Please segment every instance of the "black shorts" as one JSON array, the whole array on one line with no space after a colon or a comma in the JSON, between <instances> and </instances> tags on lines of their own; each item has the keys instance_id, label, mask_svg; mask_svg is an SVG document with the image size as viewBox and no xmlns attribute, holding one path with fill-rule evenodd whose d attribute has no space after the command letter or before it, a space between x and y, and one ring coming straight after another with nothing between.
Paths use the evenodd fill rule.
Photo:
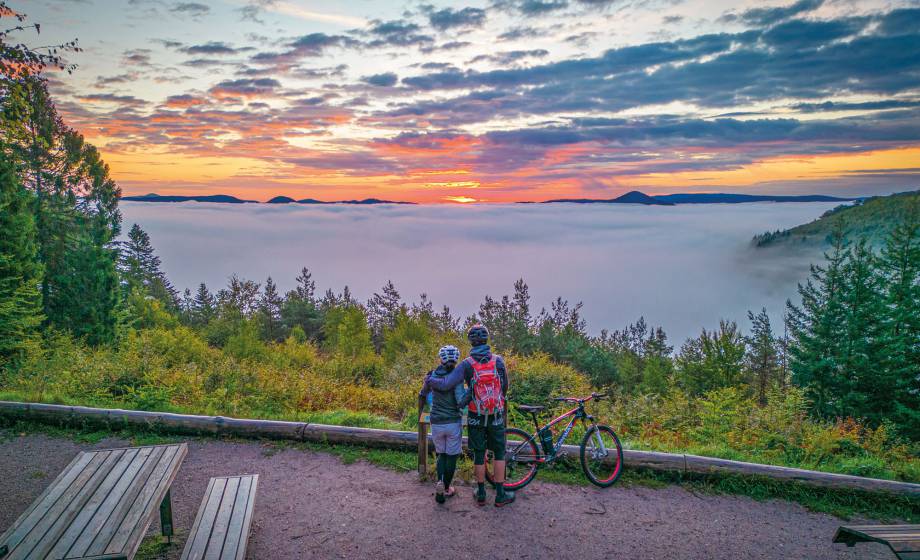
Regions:
<instances>
[{"instance_id":1,"label":"black shorts","mask_svg":"<svg viewBox=\"0 0 920 560\"><path fill-rule=\"evenodd\" d=\"M468 447L474 452L483 452L487 450L493 451L494 460L504 460L505 454L506 442L505 427L504 423L496 425L491 424L487 426L468 425Z\"/></svg>"}]
</instances>

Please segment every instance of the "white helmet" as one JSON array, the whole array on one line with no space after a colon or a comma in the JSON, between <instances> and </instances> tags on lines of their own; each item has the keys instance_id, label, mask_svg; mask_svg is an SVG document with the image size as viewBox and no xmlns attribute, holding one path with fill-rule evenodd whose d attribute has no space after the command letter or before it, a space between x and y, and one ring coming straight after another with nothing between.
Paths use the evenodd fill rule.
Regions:
<instances>
[{"instance_id":1,"label":"white helmet","mask_svg":"<svg viewBox=\"0 0 920 560\"><path fill-rule=\"evenodd\" d=\"M458 348L452 345L447 345L442 347L441 347L438 353L441 363L445 364L449 362L458 362L460 357L460 352Z\"/></svg>"}]
</instances>

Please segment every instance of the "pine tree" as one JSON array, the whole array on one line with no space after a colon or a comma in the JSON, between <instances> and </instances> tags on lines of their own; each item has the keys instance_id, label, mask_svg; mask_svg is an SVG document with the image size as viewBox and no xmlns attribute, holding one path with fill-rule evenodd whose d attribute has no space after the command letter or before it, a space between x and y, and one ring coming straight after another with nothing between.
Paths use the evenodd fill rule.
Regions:
<instances>
[{"instance_id":1,"label":"pine tree","mask_svg":"<svg viewBox=\"0 0 920 560\"><path fill-rule=\"evenodd\" d=\"M841 232L837 231L832 238L833 244L831 251L825 254L825 265L812 265L810 277L804 285L800 284L798 289L802 300L800 306L787 301L787 315L790 339L789 359L793 382L806 389L806 394L813 402L814 411L819 415L829 417L847 415L851 413L841 401L841 396L851 393L853 389L853 380L842 374L841 359L843 354L842 342L845 338L846 312L844 301L846 285L843 276L843 267L850 252Z\"/></svg>"},{"instance_id":2,"label":"pine tree","mask_svg":"<svg viewBox=\"0 0 920 560\"><path fill-rule=\"evenodd\" d=\"M262 326L262 333L263 339L270 341L282 340L284 337L282 331L281 317L283 300L279 295L276 286L271 277L268 277L265 283L263 291L258 306L259 315Z\"/></svg>"},{"instance_id":3,"label":"pine tree","mask_svg":"<svg viewBox=\"0 0 920 560\"><path fill-rule=\"evenodd\" d=\"M216 303L214 298L204 283L200 283L192 304L191 311L192 323L196 325L207 325L216 313Z\"/></svg>"},{"instance_id":4,"label":"pine tree","mask_svg":"<svg viewBox=\"0 0 920 560\"><path fill-rule=\"evenodd\" d=\"M21 357L26 344L35 337L42 319L39 286L42 269L37 260L36 234L32 212L30 206L32 196L21 186L10 162L4 158L0 163L0 233L0 289L0 367L10 363L14 365Z\"/></svg>"},{"instance_id":5,"label":"pine tree","mask_svg":"<svg viewBox=\"0 0 920 560\"><path fill-rule=\"evenodd\" d=\"M880 253L879 267L885 278L879 344L879 354L891 393L889 397L891 406L891 417L903 434L914 441L920 440L920 209L916 205L908 208L904 221L893 229Z\"/></svg>"},{"instance_id":6,"label":"pine tree","mask_svg":"<svg viewBox=\"0 0 920 560\"><path fill-rule=\"evenodd\" d=\"M367 313L369 325L371 330L375 348L382 348L385 332L394 328L396 324L396 319L400 313L406 310L405 306L401 301L400 295L392 281L387 281L381 293L374 293L367 305Z\"/></svg>"},{"instance_id":7,"label":"pine tree","mask_svg":"<svg viewBox=\"0 0 920 560\"><path fill-rule=\"evenodd\" d=\"M297 297L304 301L316 304L315 295L315 282L312 278L312 275L307 267L303 267L300 275L296 277L296 285L295 292Z\"/></svg>"},{"instance_id":8,"label":"pine tree","mask_svg":"<svg viewBox=\"0 0 920 560\"><path fill-rule=\"evenodd\" d=\"M127 292L139 288L162 303L168 309L178 309L179 305L178 293L161 270L161 260L156 254L148 234L137 224L133 224L126 241L120 243L119 262L119 270Z\"/></svg>"},{"instance_id":9,"label":"pine tree","mask_svg":"<svg viewBox=\"0 0 920 560\"><path fill-rule=\"evenodd\" d=\"M751 372L758 401L762 406L767 404L767 394L771 384L779 381L779 358L776 339L771 328L770 320L764 307L757 315L748 310L748 317L752 324L752 335L746 338L747 349L746 360L747 369Z\"/></svg>"}]
</instances>

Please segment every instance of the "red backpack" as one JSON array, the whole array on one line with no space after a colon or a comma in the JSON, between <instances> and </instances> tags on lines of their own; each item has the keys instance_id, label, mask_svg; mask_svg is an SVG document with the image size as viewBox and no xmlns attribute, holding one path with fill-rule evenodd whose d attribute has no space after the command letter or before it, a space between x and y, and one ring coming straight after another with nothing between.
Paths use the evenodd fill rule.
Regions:
<instances>
[{"instance_id":1,"label":"red backpack","mask_svg":"<svg viewBox=\"0 0 920 560\"><path fill-rule=\"evenodd\" d=\"M502 392L501 381L497 368L497 362L498 356L493 355L487 363L480 363L471 357L467 358L473 369L473 398L469 405L469 411L488 416L504 410L504 397Z\"/></svg>"}]
</instances>

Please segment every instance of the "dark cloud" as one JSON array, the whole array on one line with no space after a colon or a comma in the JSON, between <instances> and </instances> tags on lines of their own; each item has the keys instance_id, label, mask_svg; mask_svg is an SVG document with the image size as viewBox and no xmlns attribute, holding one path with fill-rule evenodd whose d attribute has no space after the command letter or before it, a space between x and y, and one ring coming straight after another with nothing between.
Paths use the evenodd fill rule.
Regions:
<instances>
[{"instance_id":1,"label":"dark cloud","mask_svg":"<svg viewBox=\"0 0 920 560\"><path fill-rule=\"evenodd\" d=\"M217 97L252 97L269 95L273 93L282 86L278 80L270 78L256 78L254 79L246 79L226 80L219 83L210 89L208 92Z\"/></svg>"},{"instance_id":2,"label":"dark cloud","mask_svg":"<svg viewBox=\"0 0 920 560\"><path fill-rule=\"evenodd\" d=\"M128 50L123 53L122 60L123 65L144 67L151 66L151 49L134 49L132 50Z\"/></svg>"},{"instance_id":3,"label":"dark cloud","mask_svg":"<svg viewBox=\"0 0 920 560\"><path fill-rule=\"evenodd\" d=\"M507 29L506 31L498 35L498 40L503 41L508 41L541 37L547 35L547 30L528 26L520 26Z\"/></svg>"},{"instance_id":4,"label":"dark cloud","mask_svg":"<svg viewBox=\"0 0 920 560\"><path fill-rule=\"evenodd\" d=\"M475 63L485 61L492 62L501 65L510 65L526 58L541 58L546 56L550 53L545 49L534 49L530 50L518 50L498 52L494 54L485 55L480 55L473 58L468 63Z\"/></svg>"},{"instance_id":5,"label":"dark cloud","mask_svg":"<svg viewBox=\"0 0 920 560\"><path fill-rule=\"evenodd\" d=\"M88 95L81 95L77 98L84 102L109 103L116 104L125 107L142 107L148 105L147 101L128 95L104 94L92 94Z\"/></svg>"},{"instance_id":6,"label":"dark cloud","mask_svg":"<svg viewBox=\"0 0 920 560\"><path fill-rule=\"evenodd\" d=\"M571 43L583 48L588 46L591 40L592 40L600 34L598 32L590 31L587 31L576 34L570 35L564 38L564 41Z\"/></svg>"},{"instance_id":7,"label":"dark cloud","mask_svg":"<svg viewBox=\"0 0 920 560\"><path fill-rule=\"evenodd\" d=\"M457 50L472 45L472 43L467 41L452 41L436 45L430 45L421 47L421 52L428 54L439 51L446 51Z\"/></svg>"},{"instance_id":8,"label":"dark cloud","mask_svg":"<svg viewBox=\"0 0 920 560\"><path fill-rule=\"evenodd\" d=\"M805 112L855 111L866 111L916 107L920 107L920 100L881 100L883 101L861 102L834 102L828 101L820 103L801 103L790 106L793 109Z\"/></svg>"},{"instance_id":9,"label":"dark cloud","mask_svg":"<svg viewBox=\"0 0 920 560\"><path fill-rule=\"evenodd\" d=\"M428 15L430 25L436 29L443 31L448 29L455 28L482 27L486 20L486 10L478 8L467 7L457 10L448 7L440 10L430 12Z\"/></svg>"},{"instance_id":10,"label":"dark cloud","mask_svg":"<svg viewBox=\"0 0 920 560\"><path fill-rule=\"evenodd\" d=\"M527 16L537 16L563 9L569 6L568 0L495 0L492 5L498 9Z\"/></svg>"},{"instance_id":11,"label":"dark cloud","mask_svg":"<svg viewBox=\"0 0 920 560\"><path fill-rule=\"evenodd\" d=\"M328 49L336 47L355 47L360 46L361 42L345 35L331 35L323 33L311 33L286 42L284 52L264 52L258 53L251 57L250 61L259 64L276 64L291 63L303 58L322 56Z\"/></svg>"},{"instance_id":12,"label":"dark cloud","mask_svg":"<svg viewBox=\"0 0 920 560\"><path fill-rule=\"evenodd\" d=\"M739 15L734 13L728 13L722 16L720 20L726 22L730 22L739 21L748 24L758 26L765 26L789 19L797 15L815 10L821 6L824 0L800 0L790 5L780 7L752 8L745 11Z\"/></svg>"},{"instance_id":13,"label":"dark cloud","mask_svg":"<svg viewBox=\"0 0 920 560\"><path fill-rule=\"evenodd\" d=\"M911 8L907 9L900 9L891 11L882 18L880 24L880 32L886 35L916 35L920 20L920 8Z\"/></svg>"},{"instance_id":14,"label":"dark cloud","mask_svg":"<svg viewBox=\"0 0 920 560\"><path fill-rule=\"evenodd\" d=\"M404 20L374 20L364 33L370 36L370 40L364 46L368 48L420 46L429 46L435 42L434 37L420 32L421 28L418 24Z\"/></svg>"},{"instance_id":15,"label":"dark cloud","mask_svg":"<svg viewBox=\"0 0 920 560\"><path fill-rule=\"evenodd\" d=\"M383 87L390 87L395 85L398 81L398 76L394 73L391 72L387 73L383 73L362 77L363 82L371 85Z\"/></svg>"},{"instance_id":16,"label":"dark cloud","mask_svg":"<svg viewBox=\"0 0 920 560\"><path fill-rule=\"evenodd\" d=\"M194 18L199 18L210 13L210 8L208 5L196 2L181 2L173 5L170 9L170 11L176 14L188 16Z\"/></svg>"},{"instance_id":17,"label":"dark cloud","mask_svg":"<svg viewBox=\"0 0 920 560\"><path fill-rule=\"evenodd\" d=\"M681 22L684 20L684 16L680 15L670 15L664 17L662 21L666 25L676 24Z\"/></svg>"},{"instance_id":18,"label":"dark cloud","mask_svg":"<svg viewBox=\"0 0 920 560\"><path fill-rule=\"evenodd\" d=\"M231 55L250 50L252 50L252 47L236 48L227 43L218 41L212 41L206 43L179 48L180 51L191 55L205 55L209 56L220 55Z\"/></svg>"}]
</instances>

